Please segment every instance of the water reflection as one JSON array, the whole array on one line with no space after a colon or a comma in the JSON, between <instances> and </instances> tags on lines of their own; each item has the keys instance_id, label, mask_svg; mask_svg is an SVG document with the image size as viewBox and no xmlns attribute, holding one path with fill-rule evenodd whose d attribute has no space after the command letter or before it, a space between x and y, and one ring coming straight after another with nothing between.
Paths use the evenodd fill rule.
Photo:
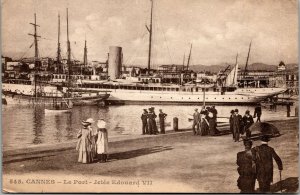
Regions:
<instances>
[{"instance_id":1,"label":"water reflection","mask_svg":"<svg viewBox=\"0 0 300 195\"><path fill-rule=\"evenodd\" d=\"M40 107L34 107L33 110L33 139L32 143L34 144L38 144L43 143L43 138L42 140L43 132L44 116L45 115L41 114L41 110L42 111Z\"/></svg>"},{"instance_id":2,"label":"water reflection","mask_svg":"<svg viewBox=\"0 0 300 195\"><path fill-rule=\"evenodd\" d=\"M109 132L109 137L120 136L129 136L133 134L141 134L141 119L140 117L144 108L148 108L154 105L136 105L114 106L104 107L90 106L74 107L71 113L49 114L44 112L44 107L22 106L7 106L2 110L3 146L4 149L8 149L32 146L42 144L51 144L62 143L77 139L76 135L81 126L81 121L91 117L95 119L103 119L107 121L107 128ZM179 118L179 128L187 128L191 127L191 122L187 121L194 111L195 106L165 105L159 105L154 107L156 112L158 115L158 109L161 109L168 114L166 121L167 123L172 122L174 117ZM262 120L281 119L286 117L286 107L278 106L276 112L265 108L263 108ZM242 116L246 110L250 110L252 116L255 108L251 106L216 106L220 117L228 117L230 110L238 108ZM172 125L166 128L167 131L171 129ZM291 108L292 112L292 117L294 113L294 108Z\"/></svg>"}]
</instances>

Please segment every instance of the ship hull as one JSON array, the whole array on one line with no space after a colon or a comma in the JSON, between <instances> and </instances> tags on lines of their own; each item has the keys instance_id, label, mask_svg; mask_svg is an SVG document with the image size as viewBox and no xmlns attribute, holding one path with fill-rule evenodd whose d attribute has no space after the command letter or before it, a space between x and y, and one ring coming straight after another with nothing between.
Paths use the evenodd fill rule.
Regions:
<instances>
[{"instance_id":1,"label":"ship hull","mask_svg":"<svg viewBox=\"0 0 300 195\"><path fill-rule=\"evenodd\" d=\"M249 104L258 103L266 98L265 96L258 96L240 95L232 93L221 95L221 93L216 92L206 93L204 98L204 94L199 92L198 93L186 92L177 92L163 93L159 93L152 91L119 90L118 90L110 91L110 97L106 100L111 104L169 104L192 105L202 105L205 98L205 103L212 104L217 104L228 105L232 104L236 105L241 104Z\"/></svg>"},{"instance_id":2,"label":"ship hull","mask_svg":"<svg viewBox=\"0 0 300 195\"><path fill-rule=\"evenodd\" d=\"M103 103L109 96L109 94L100 92L96 93L89 93L81 94L80 97L71 97L67 98L63 97L61 93L58 91L56 91L56 88L50 86L44 87L44 92L53 95L33 97L32 92L32 86L30 85L12 84L2 84L2 92L5 96L5 99L8 105L17 104L51 104L53 103L53 99L58 102L63 102L67 100L73 101L72 102L74 106L93 105L98 105Z\"/></svg>"},{"instance_id":3,"label":"ship hull","mask_svg":"<svg viewBox=\"0 0 300 195\"><path fill-rule=\"evenodd\" d=\"M99 101L105 100L106 103L111 104L164 104L197 105L202 105L204 102L208 104L236 105L251 104L255 104L260 102L270 97L280 93L284 92L285 89L275 88L242 88L231 91L222 92L216 91L209 91L205 92L201 91L171 91L171 89L167 91L139 90L98 88L78 88L83 90L106 93L108 91L109 94L107 94L109 97L97 99L82 99L78 102L74 101L74 105L92 105L99 104ZM20 89L22 87L17 85L10 86L3 84L3 89L11 89L16 90L16 88ZM50 88L47 90L50 91Z\"/></svg>"}]
</instances>

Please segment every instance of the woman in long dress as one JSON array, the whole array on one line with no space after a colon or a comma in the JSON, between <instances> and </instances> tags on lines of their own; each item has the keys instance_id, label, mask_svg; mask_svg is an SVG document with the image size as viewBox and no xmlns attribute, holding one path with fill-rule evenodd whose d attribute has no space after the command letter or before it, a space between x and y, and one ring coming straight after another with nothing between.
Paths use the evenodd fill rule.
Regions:
<instances>
[{"instance_id":1,"label":"woman in long dress","mask_svg":"<svg viewBox=\"0 0 300 195\"><path fill-rule=\"evenodd\" d=\"M89 163L93 162L92 149L92 133L90 129L91 124L94 123L94 120L90 118L85 121L82 121L82 123L83 127L81 128L77 134L77 136L79 139L77 143L76 149L79 153L78 160L78 162L85 163Z\"/></svg>"},{"instance_id":2,"label":"woman in long dress","mask_svg":"<svg viewBox=\"0 0 300 195\"><path fill-rule=\"evenodd\" d=\"M97 128L98 133L98 137L96 142L97 154L99 162L106 162L108 157L108 133L106 128L106 124L105 121L101 120L98 120L97 124L98 130Z\"/></svg>"}]
</instances>

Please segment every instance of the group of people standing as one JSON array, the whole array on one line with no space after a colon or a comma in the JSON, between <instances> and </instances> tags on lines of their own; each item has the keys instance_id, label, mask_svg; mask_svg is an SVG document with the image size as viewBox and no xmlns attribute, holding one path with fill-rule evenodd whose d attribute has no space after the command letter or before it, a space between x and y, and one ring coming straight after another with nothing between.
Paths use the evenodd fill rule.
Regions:
<instances>
[{"instance_id":1,"label":"group of people standing","mask_svg":"<svg viewBox=\"0 0 300 195\"><path fill-rule=\"evenodd\" d=\"M195 135L199 135L203 136L210 135L216 135L220 133L220 132L217 128L217 115L218 113L215 107L216 106L208 107L203 106L200 113L196 107L194 114L193 115L193 125L192 127L194 136Z\"/></svg>"},{"instance_id":2,"label":"group of people standing","mask_svg":"<svg viewBox=\"0 0 300 195\"><path fill-rule=\"evenodd\" d=\"M154 107L150 107L147 111L147 109L144 109L144 113L141 115L142 125L142 134L144 135L146 134L155 135L159 133L156 122L157 115L155 113L155 109ZM160 132L161 134L165 134L165 120L167 116L168 115L161 110L163 109L159 109L159 115Z\"/></svg>"},{"instance_id":3,"label":"group of people standing","mask_svg":"<svg viewBox=\"0 0 300 195\"><path fill-rule=\"evenodd\" d=\"M97 160L99 163L106 162L108 158L108 133L106 127L106 122L103 120L98 120L95 128L92 127L92 124L96 122L91 118L88 119L82 122L82 127L77 134L78 141L77 144L76 149L79 153L78 162L85 163L91 163Z\"/></svg>"},{"instance_id":4,"label":"group of people standing","mask_svg":"<svg viewBox=\"0 0 300 195\"><path fill-rule=\"evenodd\" d=\"M238 188L241 190L241 193L255 193L255 182L257 179L259 186L259 192L265 193L271 191L270 185L273 181L273 158L277 164L281 176L281 171L283 170L283 166L282 162L280 158L272 147L267 145L271 138L264 134L261 138L261 145L256 147L252 148L252 140L244 140L245 151L239 152L237 155L237 161L239 177L237 181Z\"/></svg>"},{"instance_id":5,"label":"group of people standing","mask_svg":"<svg viewBox=\"0 0 300 195\"><path fill-rule=\"evenodd\" d=\"M251 137L251 131L249 130L250 126L254 123L254 119L253 118L257 117L257 121L255 122L260 122L260 118L262 113L261 111L261 107L257 107L255 108L254 117L251 115L249 110L246 110L245 115L242 117L239 113L239 109L231 110L230 114L231 113L229 120L230 126L230 130L233 136L233 140L237 143L240 139L240 135L242 135L246 133L246 137L247 139Z\"/></svg>"}]
</instances>

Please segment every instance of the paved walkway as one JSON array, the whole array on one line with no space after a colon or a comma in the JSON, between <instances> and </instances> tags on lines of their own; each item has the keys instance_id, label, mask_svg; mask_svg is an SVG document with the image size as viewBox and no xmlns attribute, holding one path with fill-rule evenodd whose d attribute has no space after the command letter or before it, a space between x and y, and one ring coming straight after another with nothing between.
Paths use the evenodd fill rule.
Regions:
<instances>
[{"instance_id":1,"label":"paved walkway","mask_svg":"<svg viewBox=\"0 0 300 195\"><path fill-rule=\"evenodd\" d=\"M199 136L193 136L190 131L156 136L147 136L140 138L111 142L110 149L109 162L100 164L101 163L83 164L77 163L77 152L73 149L40 153L31 157L29 154L17 159L12 156L4 156L3 175L4 186L11 190L34 191L27 186L35 187L35 191L45 191L58 192L63 189L72 192L103 192L107 191L114 192L141 192L139 191L149 192L240 192L237 188L236 183L238 176L236 169L236 154L244 148L242 142L232 142L232 135L225 135L212 137L208 136L203 137ZM279 128L283 135L274 139L270 142L270 146L274 147L276 151L283 160L284 170L282 175L285 190L290 191L298 191L295 184L298 180L298 119L292 119L287 121L277 121L272 123ZM56 185L45 185L42 187L36 184L32 184L32 180L37 178L53 180ZM277 165L275 165L273 190L279 191L278 185L279 177L277 169ZM21 184L11 184L8 186L10 179L20 179ZM73 185L69 187L63 182L71 182ZM260 142L255 140L254 145L260 144Z\"/></svg>"}]
</instances>

